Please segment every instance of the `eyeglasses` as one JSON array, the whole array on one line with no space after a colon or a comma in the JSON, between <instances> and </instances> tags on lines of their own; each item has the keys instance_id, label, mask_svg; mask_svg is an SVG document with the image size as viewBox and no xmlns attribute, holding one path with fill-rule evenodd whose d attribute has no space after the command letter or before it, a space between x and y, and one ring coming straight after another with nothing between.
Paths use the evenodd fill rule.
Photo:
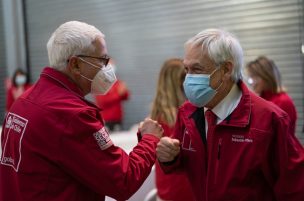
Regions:
<instances>
[{"instance_id":1,"label":"eyeglasses","mask_svg":"<svg viewBox=\"0 0 304 201\"><path fill-rule=\"evenodd\" d=\"M110 60L110 57L107 55L105 55L101 57L97 57L85 55L75 55L78 57L92 58L97 59L106 66L107 66Z\"/></svg>"}]
</instances>

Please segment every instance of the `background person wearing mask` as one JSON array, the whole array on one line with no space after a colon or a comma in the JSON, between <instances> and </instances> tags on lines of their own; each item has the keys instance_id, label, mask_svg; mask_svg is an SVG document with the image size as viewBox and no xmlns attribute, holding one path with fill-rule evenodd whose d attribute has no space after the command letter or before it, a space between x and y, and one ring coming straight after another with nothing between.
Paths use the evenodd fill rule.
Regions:
<instances>
[{"instance_id":1,"label":"background person wearing mask","mask_svg":"<svg viewBox=\"0 0 304 201\"><path fill-rule=\"evenodd\" d=\"M95 96L96 104L101 108L101 112L102 116L105 121L105 124L107 128L111 131L118 131L122 129L123 117L124 117L123 102L129 99L129 91L125 83L120 80L118 78L112 87L107 93L103 95L99 95ZM112 58L109 63L114 69L115 71L116 67Z\"/></svg>"},{"instance_id":2,"label":"background person wearing mask","mask_svg":"<svg viewBox=\"0 0 304 201\"><path fill-rule=\"evenodd\" d=\"M126 200L137 191L149 174L155 161L155 154L156 145L164 131L158 123L150 119L140 123L139 129L142 139L128 155L125 151L114 145L104 125L98 107L84 98L88 93L99 94L105 94L111 87L116 79L113 69L107 65L109 60L104 36L96 27L77 21L70 21L61 25L54 31L47 44L50 67L44 68L37 83L20 97L11 108L4 121L1 139L1 146L2 152L0 168L0 201L22 201L65 201L69 200L88 201L97 201L104 200L106 195L118 200Z\"/></svg>"},{"instance_id":3,"label":"background person wearing mask","mask_svg":"<svg viewBox=\"0 0 304 201\"><path fill-rule=\"evenodd\" d=\"M277 201L281 200L296 201L304 201L304 149L294 135L290 125L290 119L286 113L273 104L259 97L248 89L242 80L241 69L243 65L243 52L239 41L230 33L217 29L208 29L199 33L187 41L185 45L185 52L184 63L187 73L184 84L185 94L189 100L179 110L173 138L163 137L157 145L157 156L165 172L178 168L183 169L187 173L196 201L210 200L257 201Z\"/></svg>"},{"instance_id":4,"label":"background person wearing mask","mask_svg":"<svg viewBox=\"0 0 304 201\"><path fill-rule=\"evenodd\" d=\"M22 69L17 69L14 73L11 81L12 85L8 88L7 92L6 103L6 111L8 111L16 99L20 97L20 95L24 93L31 85L29 83L27 75Z\"/></svg>"},{"instance_id":5,"label":"background person wearing mask","mask_svg":"<svg viewBox=\"0 0 304 201\"><path fill-rule=\"evenodd\" d=\"M291 127L295 134L296 128L297 112L294 104L291 98L284 90L281 80L281 75L278 68L273 61L264 56L260 56L255 60L248 63L246 67L247 72L249 77L248 82L251 86L255 93L256 93L263 98L267 100L272 102L286 112L289 116L291 120Z\"/></svg>"},{"instance_id":6,"label":"background person wearing mask","mask_svg":"<svg viewBox=\"0 0 304 201\"><path fill-rule=\"evenodd\" d=\"M181 59L176 58L172 58L164 62L159 75L156 93L152 106L151 114L151 118L159 122L162 126L164 130L164 136L171 136L173 133L174 125L176 121L177 112L178 108L183 104L186 99L182 85L186 74L184 66ZM158 199L159 201L163 200L178 201L190 201L194 200L188 179L184 172L175 172L167 175L163 173L157 161L155 165L156 177L156 183Z\"/></svg>"}]
</instances>

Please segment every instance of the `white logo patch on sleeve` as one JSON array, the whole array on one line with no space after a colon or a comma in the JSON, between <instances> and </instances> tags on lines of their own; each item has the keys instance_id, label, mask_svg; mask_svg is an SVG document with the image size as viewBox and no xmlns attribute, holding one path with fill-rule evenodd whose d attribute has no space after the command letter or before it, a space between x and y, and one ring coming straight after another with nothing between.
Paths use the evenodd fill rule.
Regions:
<instances>
[{"instance_id":1,"label":"white logo patch on sleeve","mask_svg":"<svg viewBox=\"0 0 304 201\"><path fill-rule=\"evenodd\" d=\"M1 146L2 151L2 155L0 159L2 165L11 166L17 173L18 171L22 156L21 152L22 150L22 141L28 122L28 120L14 113L9 112L6 117L6 122L3 129L3 143Z\"/></svg>"},{"instance_id":2,"label":"white logo patch on sleeve","mask_svg":"<svg viewBox=\"0 0 304 201\"><path fill-rule=\"evenodd\" d=\"M104 150L108 148L112 145L113 145L113 143L106 129L105 128L104 126L103 128L102 128L98 131L93 134L94 137L98 144L102 151L103 150Z\"/></svg>"}]
</instances>

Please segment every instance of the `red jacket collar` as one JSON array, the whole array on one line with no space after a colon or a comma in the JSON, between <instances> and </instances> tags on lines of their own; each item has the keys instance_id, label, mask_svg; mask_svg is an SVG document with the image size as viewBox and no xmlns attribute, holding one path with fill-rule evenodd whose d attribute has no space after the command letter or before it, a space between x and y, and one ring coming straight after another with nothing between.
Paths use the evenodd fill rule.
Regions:
<instances>
[{"instance_id":1,"label":"red jacket collar","mask_svg":"<svg viewBox=\"0 0 304 201\"><path fill-rule=\"evenodd\" d=\"M47 77L57 82L64 87L69 90L74 92L79 95L79 96L84 97L84 95L82 91L79 88L68 76L61 72L53 68L49 67L45 67L42 72L41 75L43 77Z\"/></svg>"},{"instance_id":2,"label":"red jacket collar","mask_svg":"<svg viewBox=\"0 0 304 201\"><path fill-rule=\"evenodd\" d=\"M238 127L244 127L248 125L250 120L251 110L251 93L243 81L239 81L238 83L238 87L240 88L242 92L242 96L240 101L238 105L234 111L223 121L218 125L220 125ZM181 112L185 114L189 119L191 116L198 108L190 103L189 101L188 101L183 104L181 108Z\"/></svg>"}]
</instances>

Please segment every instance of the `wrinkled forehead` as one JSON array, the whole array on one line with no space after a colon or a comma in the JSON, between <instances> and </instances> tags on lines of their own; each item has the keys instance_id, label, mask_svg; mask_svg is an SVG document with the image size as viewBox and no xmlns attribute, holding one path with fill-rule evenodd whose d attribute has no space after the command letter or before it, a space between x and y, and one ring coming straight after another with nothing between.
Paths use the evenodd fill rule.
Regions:
<instances>
[{"instance_id":1,"label":"wrinkled forehead","mask_svg":"<svg viewBox=\"0 0 304 201\"><path fill-rule=\"evenodd\" d=\"M97 36L95 40L92 43L92 44L94 47L94 52L93 52L89 54L93 54L91 56L101 57L105 55L108 55L108 52L106 42L104 38L100 36Z\"/></svg>"},{"instance_id":2,"label":"wrinkled forehead","mask_svg":"<svg viewBox=\"0 0 304 201\"><path fill-rule=\"evenodd\" d=\"M210 62L212 62L212 61L209 56L207 49L206 49L201 46L197 45L195 46L186 46L185 49L185 53L183 62L185 66L191 66L196 64L197 63L201 63L202 61L202 60Z\"/></svg>"},{"instance_id":3,"label":"wrinkled forehead","mask_svg":"<svg viewBox=\"0 0 304 201\"><path fill-rule=\"evenodd\" d=\"M95 46L95 54L96 56L100 56L107 55L108 53L105 39L103 37L99 36L93 41L93 45Z\"/></svg>"}]
</instances>

